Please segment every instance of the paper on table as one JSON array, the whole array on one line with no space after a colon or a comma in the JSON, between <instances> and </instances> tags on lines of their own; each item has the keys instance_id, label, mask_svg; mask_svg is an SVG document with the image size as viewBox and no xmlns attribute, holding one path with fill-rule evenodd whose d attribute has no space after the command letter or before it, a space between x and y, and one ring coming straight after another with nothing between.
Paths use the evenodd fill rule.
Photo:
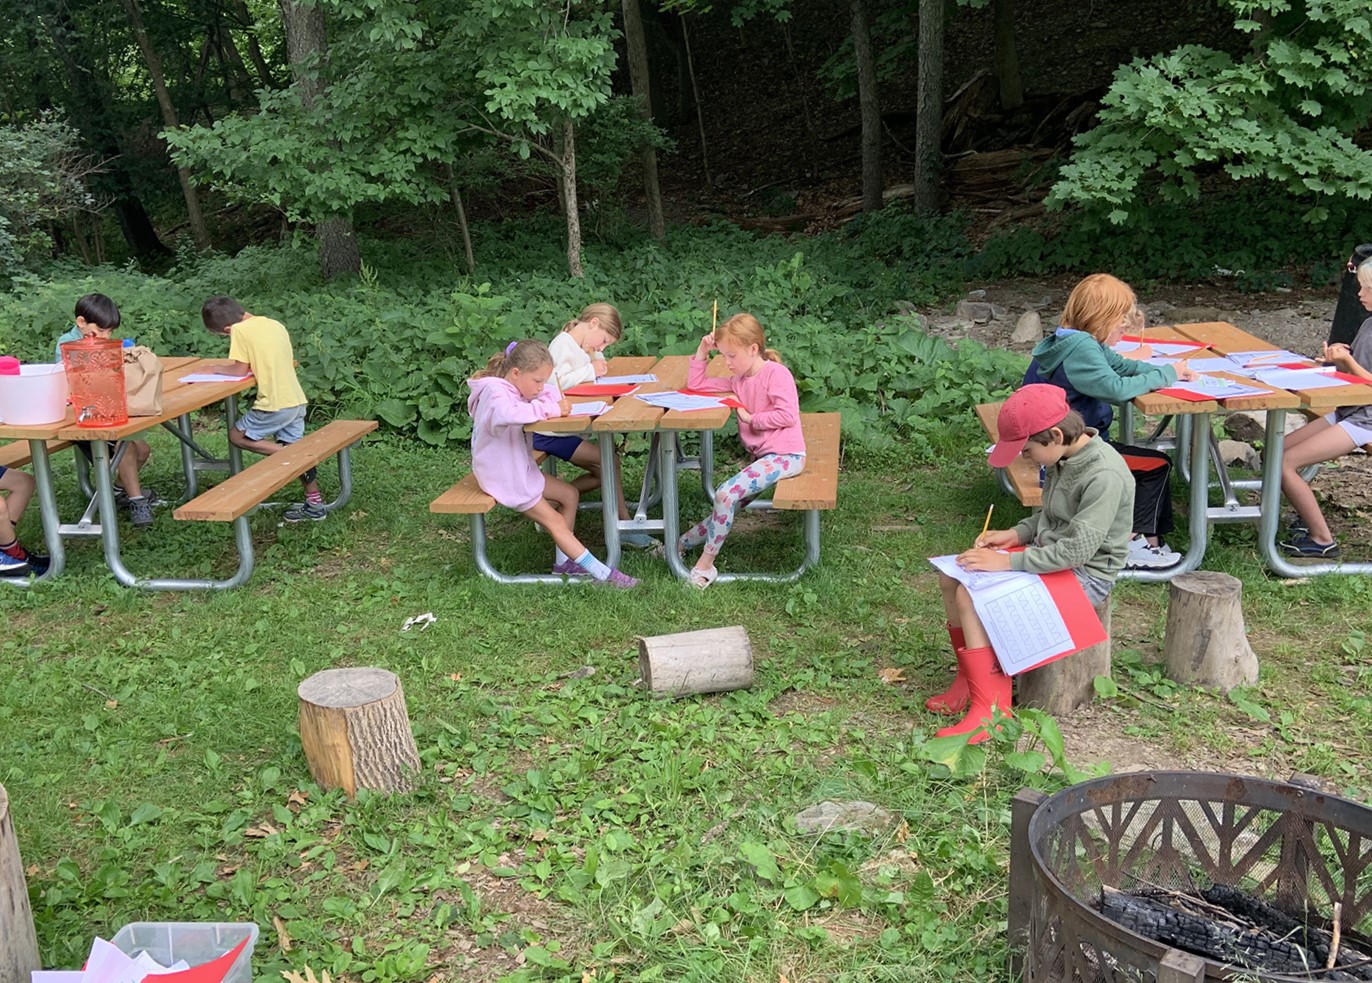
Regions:
<instances>
[{"instance_id":1,"label":"paper on table","mask_svg":"<svg viewBox=\"0 0 1372 983\"><path fill-rule=\"evenodd\" d=\"M1011 571L984 573L964 571L953 556L930 558L932 565L965 585L1002 668L1008 675L1014 675L1103 640L1104 631L1075 576L1069 571L1043 575Z\"/></svg>"},{"instance_id":2,"label":"paper on table","mask_svg":"<svg viewBox=\"0 0 1372 983\"><path fill-rule=\"evenodd\" d=\"M573 404L568 415L573 417L580 416L594 416L602 414L608 410L609 404L603 401L591 401Z\"/></svg>"},{"instance_id":3,"label":"paper on table","mask_svg":"<svg viewBox=\"0 0 1372 983\"><path fill-rule=\"evenodd\" d=\"M179 381L183 383L218 383L242 381L253 377L251 373L240 376L233 376L214 373L194 373L180 377Z\"/></svg>"},{"instance_id":4,"label":"paper on table","mask_svg":"<svg viewBox=\"0 0 1372 983\"><path fill-rule=\"evenodd\" d=\"M1141 342L1135 337L1126 337L1126 339L1111 347L1114 351L1121 354L1137 350L1141 343L1146 343L1156 356L1174 356L1197 352L1205 349L1209 346L1202 343L1168 342L1148 340Z\"/></svg>"},{"instance_id":5,"label":"paper on table","mask_svg":"<svg viewBox=\"0 0 1372 983\"><path fill-rule=\"evenodd\" d=\"M1116 352L1122 354L1134 351L1141 347L1141 342L1135 341L1121 341L1110 347Z\"/></svg>"},{"instance_id":6,"label":"paper on table","mask_svg":"<svg viewBox=\"0 0 1372 983\"><path fill-rule=\"evenodd\" d=\"M647 374L638 374L614 376L602 376L596 380L596 384L605 385L641 384L657 382L658 378L655 374L649 373Z\"/></svg>"},{"instance_id":7,"label":"paper on table","mask_svg":"<svg viewBox=\"0 0 1372 983\"><path fill-rule=\"evenodd\" d=\"M1167 392L1183 391L1210 399L1219 399L1268 394L1267 390L1234 382L1214 375L1200 375L1195 380L1177 382L1165 388Z\"/></svg>"},{"instance_id":8,"label":"paper on table","mask_svg":"<svg viewBox=\"0 0 1372 983\"><path fill-rule=\"evenodd\" d=\"M1289 369L1276 368L1258 372L1256 378L1269 385L1290 390L1306 390L1353 384L1345 378L1341 378L1336 374L1316 368L1306 369Z\"/></svg>"},{"instance_id":9,"label":"paper on table","mask_svg":"<svg viewBox=\"0 0 1372 983\"><path fill-rule=\"evenodd\" d=\"M674 392L637 394L633 397L660 408L681 411L691 411L721 408L725 405L721 399L713 397L690 395Z\"/></svg>"},{"instance_id":10,"label":"paper on table","mask_svg":"<svg viewBox=\"0 0 1372 983\"><path fill-rule=\"evenodd\" d=\"M1302 361L1309 361L1306 356L1283 349L1270 349L1228 353L1227 357L1231 360L1248 367L1267 365L1274 365L1285 362Z\"/></svg>"},{"instance_id":11,"label":"paper on table","mask_svg":"<svg viewBox=\"0 0 1372 983\"><path fill-rule=\"evenodd\" d=\"M1203 373L1226 372L1252 377L1253 370L1247 369L1239 362L1223 356L1188 360L1187 365L1197 372Z\"/></svg>"}]
</instances>

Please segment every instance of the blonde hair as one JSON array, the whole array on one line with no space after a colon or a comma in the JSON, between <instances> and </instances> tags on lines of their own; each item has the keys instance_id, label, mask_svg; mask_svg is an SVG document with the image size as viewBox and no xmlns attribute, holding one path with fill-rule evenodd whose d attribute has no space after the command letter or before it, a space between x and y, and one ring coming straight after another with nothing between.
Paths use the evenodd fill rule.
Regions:
<instances>
[{"instance_id":1,"label":"blonde hair","mask_svg":"<svg viewBox=\"0 0 1372 983\"><path fill-rule=\"evenodd\" d=\"M541 341L529 339L512 343L503 351L492 355L485 367L474 374L473 379L496 376L504 377L514 368L526 372L534 371L544 366L553 364L553 359L547 346Z\"/></svg>"},{"instance_id":2,"label":"blonde hair","mask_svg":"<svg viewBox=\"0 0 1372 983\"><path fill-rule=\"evenodd\" d=\"M1372 258L1364 260L1357 268L1356 276L1360 285L1364 287L1372 287Z\"/></svg>"},{"instance_id":3,"label":"blonde hair","mask_svg":"<svg viewBox=\"0 0 1372 983\"><path fill-rule=\"evenodd\" d=\"M717 343L723 337L745 346L755 344L764 360L782 363L782 359L776 350L767 348L761 323L750 313L738 313L718 325L714 332Z\"/></svg>"},{"instance_id":4,"label":"blonde hair","mask_svg":"<svg viewBox=\"0 0 1372 983\"><path fill-rule=\"evenodd\" d=\"M618 341L622 335L622 326L620 314L614 306L605 302L597 302L586 306L577 317L565 323L561 330L566 332L572 329L577 323L597 319L601 328L607 332L613 341Z\"/></svg>"},{"instance_id":5,"label":"blonde hair","mask_svg":"<svg viewBox=\"0 0 1372 983\"><path fill-rule=\"evenodd\" d=\"M1066 328L1083 331L1102 343L1137 306L1135 294L1127 284L1110 274L1099 273L1088 276L1078 283L1071 293L1061 317L1061 325Z\"/></svg>"}]
</instances>

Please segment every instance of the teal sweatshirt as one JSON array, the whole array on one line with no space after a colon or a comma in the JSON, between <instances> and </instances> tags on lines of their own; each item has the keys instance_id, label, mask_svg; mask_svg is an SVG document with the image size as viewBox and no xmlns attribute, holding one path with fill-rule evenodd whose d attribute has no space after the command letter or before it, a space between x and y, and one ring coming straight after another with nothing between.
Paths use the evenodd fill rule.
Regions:
<instances>
[{"instance_id":1,"label":"teal sweatshirt","mask_svg":"<svg viewBox=\"0 0 1372 983\"><path fill-rule=\"evenodd\" d=\"M1101 580L1114 581L1125 563L1129 539L1133 536L1134 479L1120 454L1093 430L1087 430L1092 437L1079 451L1048 468L1042 496L1042 508L1016 525L1015 531L1026 549L1009 555L1012 570L1042 573L1078 568Z\"/></svg>"},{"instance_id":2,"label":"teal sweatshirt","mask_svg":"<svg viewBox=\"0 0 1372 983\"><path fill-rule=\"evenodd\" d=\"M1029 381L1050 381L1061 386L1065 380L1070 404L1081 412L1089 426L1108 426L1108 420L1099 420L1099 411L1091 412L1088 407L1079 406L1073 396L1115 405L1123 404L1142 394L1176 383L1176 370L1170 366L1154 366L1142 361L1124 358L1085 332L1060 327L1054 334L1040 342L1031 353L1040 377Z\"/></svg>"}]
</instances>

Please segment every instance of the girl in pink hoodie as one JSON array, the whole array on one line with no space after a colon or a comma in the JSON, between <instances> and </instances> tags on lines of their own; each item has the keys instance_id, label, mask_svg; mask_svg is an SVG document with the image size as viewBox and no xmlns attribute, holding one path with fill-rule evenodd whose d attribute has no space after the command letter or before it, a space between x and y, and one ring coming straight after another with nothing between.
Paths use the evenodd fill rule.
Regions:
<instances>
[{"instance_id":1,"label":"girl in pink hoodie","mask_svg":"<svg viewBox=\"0 0 1372 983\"><path fill-rule=\"evenodd\" d=\"M570 483L540 471L532 458L532 434L525 434L524 425L568 414L570 406L554 386L547 384L555 366L548 348L541 341L529 340L512 343L467 382L471 390L467 406L473 418L472 453L473 471L482 490L504 506L519 511L548 530L557 548L553 573L572 576L589 576L619 588L635 587L639 581L599 562L573 534L580 492Z\"/></svg>"},{"instance_id":2,"label":"girl in pink hoodie","mask_svg":"<svg viewBox=\"0 0 1372 983\"><path fill-rule=\"evenodd\" d=\"M796 383L776 351L766 347L762 326L753 315L740 312L703 337L689 364L688 388L700 390L732 393L744 406L736 412L740 439L755 461L716 489L712 514L678 539L678 548L683 552L702 545L702 553L691 572L690 583L701 590L711 585L718 575L715 560L734 521L737 507L783 479L801 473L806 459ZM732 374L725 378L707 378L709 350L718 348Z\"/></svg>"}]
</instances>

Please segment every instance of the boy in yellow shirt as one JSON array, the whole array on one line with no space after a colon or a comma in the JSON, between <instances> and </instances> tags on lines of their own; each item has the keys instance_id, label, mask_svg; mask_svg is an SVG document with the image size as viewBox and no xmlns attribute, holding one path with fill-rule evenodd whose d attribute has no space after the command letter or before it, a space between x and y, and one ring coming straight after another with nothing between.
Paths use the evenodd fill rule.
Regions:
<instances>
[{"instance_id":1,"label":"boy in yellow shirt","mask_svg":"<svg viewBox=\"0 0 1372 983\"><path fill-rule=\"evenodd\" d=\"M300 439L304 434L307 400L296 376L291 338L283 325L271 319L250 314L233 298L221 295L208 298L202 308L202 319L209 332L230 337L229 362L212 371L231 376L255 375L257 396L251 410L239 418L228 437L235 446L260 454L269 455ZM317 469L312 467L301 476L306 501L292 506L282 515L285 522L322 521L327 515L317 483Z\"/></svg>"}]
</instances>

